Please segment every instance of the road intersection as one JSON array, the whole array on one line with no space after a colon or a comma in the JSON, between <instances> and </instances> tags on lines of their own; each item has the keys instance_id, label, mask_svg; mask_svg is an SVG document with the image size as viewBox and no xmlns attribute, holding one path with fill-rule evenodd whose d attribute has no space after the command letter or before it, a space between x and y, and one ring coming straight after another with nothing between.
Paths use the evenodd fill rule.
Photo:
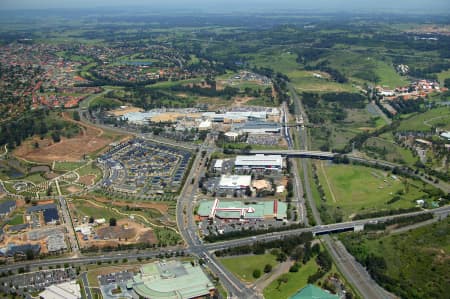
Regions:
<instances>
[{"instance_id":1,"label":"road intersection","mask_svg":"<svg viewBox=\"0 0 450 299\"><path fill-rule=\"evenodd\" d=\"M73 256L68 257L28 261L2 266L0 272L4 273L22 268L55 266L67 263L74 265L114 261L119 258L128 260L154 258L167 254L171 255L175 252L192 255L202 259L228 292L230 298L261 298L263 297L241 281L224 267L214 255L214 251L261 242L280 240L286 237L302 233L325 234L346 230L350 230L371 223L385 222L396 218L431 213L437 218L447 217L450 213L450 206L398 215L387 216L333 224L323 225L313 199L310 186L307 159L298 160L293 158L292 170L294 189L294 199L298 212L299 222L305 224L304 228L269 233L227 241L205 244L198 235L193 212L197 197L197 188L199 179L203 176L212 153L216 150L212 139L208 136L203 144L196 148L196 154L190 171L181 190L177 203L176 214L179 231L185 242L184 246L173 247L142 251L128 251L105 253L89 256L80 253L75 239L71 240ZM327 235L321 237L325 246L330 253L339 270L364 298L390 298L394 296L387 292L375 283L367 272L347 251L343 245ZM296 152L308 155L321 155L326 158L330 158L333 153L315 152L308 151L308 136L306 126L298 127L298 136L302 149L295 149L294 139L290 131L296 128L288 126L287 108L284 104L282 117L283 127L283 134L288 144L288 150L291 154ZM293 87L288 84L291 96L296 104L296 114L301 116L303 124L307 124L308 119L300 100ZM396 167L393 163L350 156L354 161ZM65 222L72 225L69 212L64 197L59 197ZM309 203L316 226L309 226L305 204L306 200ZM103 125L91 124L102 128L128 134L128 131ZM168 144L172 146L186 146L169 140L158 139L154 141ZM304 178L300 177L297 163L301 163ZM81 276L86 286L87 284L85 272ZM80 107L80 113L82 120L88 122L84 117ZM440 187L445 190L446 186L444 182ZM150 137L135 133L146 138ZM189 144L190 150L195 149Z\"/></svg>"}]
</instances>

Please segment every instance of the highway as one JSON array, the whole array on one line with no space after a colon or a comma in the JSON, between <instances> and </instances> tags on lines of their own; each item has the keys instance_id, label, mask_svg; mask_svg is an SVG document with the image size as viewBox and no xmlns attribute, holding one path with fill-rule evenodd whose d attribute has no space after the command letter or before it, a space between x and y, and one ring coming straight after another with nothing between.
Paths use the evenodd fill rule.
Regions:
<instances>
[{"instance_id":1,"label":"highway","mask_svg":"<svg viewBox=\"0 0 450 299\"><path fill-rule=\"evenodd\" d=\"M294 191L294 196L293 203L296 204L298 215L299 222L308 225L308 219L306 214L306 210L303 193L304 194L303 188L298 172L298 168L296 159L292 159L292 166L291 173L294 177L293 181ZM294 147L293 139L292 139L289 128L287 125L288 121L287 110L287 105L284 101L282 111L283 115L282 120L284 127L283 133L289 149L292 150Z\"/></svg>"},{"instance_id":2,"label":"highway","mask_svg":"<svg viewBox=\"0 0 450 299\"><path fill-rule=\"evenodd\" d=\"M339 241L334 240L328 235L322 237L323 243L332 257L337 266L350 283L350 284L354 286L363 294L364 298L370 299L389 298L395 298L397 297L389 293L379 286L371 277L364 267L356 261L354 257L348 252L343 244Z\"/></svg>"},{"instance_id":3,"label":"highway","mask_svg":"<svg viewBox=\"0 0 450 299\"><path fill-rule=\"evenodd\" d=\"M331 159L337 155L336 153L319 151L297 150L292 149L284 150L278 150L274 149L276 150L252 150L248 151L248 154L263 154L280 155L290 157L307 158L330 159ZM303 129L300 129L300 131L305 131L304 127ZM304 144L303 141L302 144Z\"/></svg>"},{"instance_id":4,"label":"highway","mask_svg":"<svg viewBox=\"0 0 450 299\"><path fill-rule=\"evenodd\" d=\"M232 298L261 298L261 294L256 294L218 262L213 252L218 250L261 242L281 240L285 237L307 232L315 234L339 230L352 229L369 223L384 222L395 218L430 213L439 219L450 215L450 206L398 215L387 216L326 225L322 225L321 219L313 198L309 180L308 165L308 159L297 160L293 159L294 192L300 220L308 225L304 204L305 198L309 203L317 225L286 231L269 233L233 240L207 244L202 243L197 233L193 210L195 205L198 181L205 172L206 160L215 149L209 136L199 148L177 202L176 213L178 228L185 242L185 246L166 248L161 248L157 250L112 252L100 255L84 256L79 253L77 245L71 240L73 250L75 255L68 257L18 262L13 264L2 265L0 272L5 272L23 267L46 267L60 265L67 263L74 265L113 261L118 259L157 258L161 254L179 251L196 256L205 260L209 268L217 277ZM321 237L339 270L364 298L391 298L392 296L375 283L364 268L350 255L342 244L325 235ZM302 149L295 150L292 137L287 122L287 107L284 105L283 116L284 128L283 133L290 149L283 151L251 151L252 154L259 153L281 154L285 156L327 159L334 157L335 153L308 150L308 141L307 126L302 126L299 130L300 142ZM296 114L302 116L304 125L308 123L308 119L301 102L293 87L289 84L290 93L296 104ZM374 163L381 165L390 165L391 168L400 166L392 163L375 160L369 160L350 155L349 158L355 161ZM81 108L78 108L83 121L101 128L129 135L129 131L91 123L83 117ZM64 219L67 224L72 224L66 203L64 198L60 197L60 201ZM185 147L183 143L157 139L152 141L160 142L179 147ZM302 163L304 178L303 185L298 172L298 162ZM85 273L81 276L84 284L88 286ZM144 134L133 133L138 137L147 138ZM87 298L92 297L88 289ZM189 144L189 150L196 147ZM440 188L446 188L443 182ZM206 152L202 158L202 151Z\"/></svg>"},{"instance_id":5,"label":"highway","mask_svg":"<svg viewBox=\"0 0 450 299\"><path fill-rule=\"evenodd\" d=\"M353 221L324 225L320 225L284 231L264 234L227 241L199 245L209 251L216 250L220 250L228 248L252 244L256 242L261 242L277 240L281 239L287 236L297 235L301 233L311 232L314 234L353 228L369 224L384 222L395 219L404 217L421 215L424 214L432 213L435 218L442 219L446 217L450 214L450 206L446 206L431 210L426 210L395 215L378 217L374 218L357 220Z\"/></svg>"},{"instance_id":6,"label":"highway","mask_svg":"<svg viewBox=\"0 0 450 299\"><path fill-rule=\"evenodd\" d=\"M16 270L22 267L36 267L41 266L45 267L52 266L61 265L65 263L74 264L85 264L101 262L107 262L126 258L130 260L140 258L156 258L161 254L177 252L183 252L186 254L194 254L200 257L205 257L204 253L210 258L213 256L208 252L239 246L252 244L256 242L262 242L275 240L279 240L286 236L295 235L306 232L311 232L315 233L339 229L348 228L369 223L381 222L403 217L431 213L437 218L442 219L450 215L450 206L445 206L436 209L420 211L403 214L366 219L348 222L314 226L279 232L268 233L250 237L220 242L204 244L198 241L194 243L189 237L188 241L192 244L188 248L181 246L162 248L155 250L146 250L142 252L132 251L118 251L106 253L100 255L96 254L91 256L86 255L79 257L66 257L47 259L40 259L29 261L23 261L11 264L4 265L0 268L0 272L6 272L10 270ZM182 230L183 237L187 230ZM241 283L240 287L244 287Z\"/></svg>"},{"instance_id":7,"label":"highway","mask_svg":"<svg viewBox=\"0 0 450 299\"><path fill-rule=\"evenodd\" d=\"M360 264L351 257L344 247L335 242L329 236L325 236L323 239L325 245L332 257L339 270L345 277L358 291L363 297L368 299L391 298L390 294L380 291L380 287L371 279L369 274L362 268ZM292 85L288 83L290 94L293 97L297 113L303 116L304 125L300 131L300 135L304 150L308 150L308 140L307 129L308 119L301 101ZM322 222L313 197L310 187L308 168L308 163L307 159L302 159L302 163L304 174L306 197L310 206L315 222L321 227Z\"/></svg>"},{"instance_id":8,"label":"highway","mask_svg":"<svg viewBox=\"0 0 450 299\"><path fill-rule=\"evenodd\" d=\"M96 254L91 256L86 255L79 257L70 256L66 257L46 259L37 259L30 261L25 261L17 262L12 264L2 265L0 268L0 273L6 272L10 270L16 270L23 267L36 267L40 266L45 267L61 265L67 263L75 265L84 264L88 264L100 262L107 262L111 261L120 260L126 258L130 260L140 258L154 258L158 257L162 253L166 253L173 252L177 250L182 251L184 250L184 248L178 247L173 247L171 248L167 248L151 251L146 251L141 253L137 252L115 252L107 253L100 255Z\"/></svg>"}]
</instances>

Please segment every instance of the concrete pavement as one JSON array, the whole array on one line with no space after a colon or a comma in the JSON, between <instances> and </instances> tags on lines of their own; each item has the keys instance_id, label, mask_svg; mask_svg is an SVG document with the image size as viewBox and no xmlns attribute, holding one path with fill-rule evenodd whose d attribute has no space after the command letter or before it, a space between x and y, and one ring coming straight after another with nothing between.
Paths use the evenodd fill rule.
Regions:
<instances>
[{"instance_id":1,"label":"concrete pavement","mask_svg":"<svg viewBox=\"0 0 450 299\"><path fill-rule=\"evenodd\" d=\"M81 279L83 283L84 288L86 296L86 299L91 299L93 298L91 292L89 285L88 279L87 276L87 272L83 272L81 275Z\"/></svg>"},{"instance_id":2,"label":"concrete pavement","mask_svg":"<svg viewBox=\"0 0 450 299\"><path fill-rule=\"evenodd\" d=\"M213 148L208 146L209 138L207 138L200 148L192 165L192 167L180 194L176 211L179 230L183 237L190 252L195 255L206 260L211 271L217 276L224 287L236 298L257 298L251 291L247 289L243 283L218 262L215 259L202 244L197 234L197 228L194 221L193 215L193 201L194 201L199 179L203 173L206 166L206 161L211 155ZM206 152L202 159L202 151Z\"/></svg>"},{"instance_id":3,"label":"concrete pavement","mask_svg":"<svg viewBox=\"0 0 450 299\"><path fill-rule=\"evenodd\" d=\"M329 236L324 236L323 239L326 247L330 253L339 270L343 273L345 277L360 293L365 298L371 299L390 298L390 294L386 297L387 293L370 278L370 276L352 256L346 251L345 247L341 246L333 241ZM313 216L317 224L321 226L322 222L310 189L308 166L306 159L302 160L305 182L306 196L312 211ZM308 120L301 101L292 85L288 84L291 95L294 99L296 111L304 116L304 124L308 125ZM308 142L306 127L305 126L300 133L303 142L304 150L308 149Z\"/></svg>"},{"instance_id":4,"label":"concrete pavement","mask_svg":"<svg viewBox=\"0 0 450 299\"><path fill-rule=\"evenodd\" d=\"M387 299L396 298L396 297L379 286L371 277L364 267L356 261L354 257L349 253L341 242L334 240L328 235L322 237L323 243L332 257L338 268L344 275L352 285L356 287L363 295L367 299L381 299L379 298Z\"/></svg>"}]
</instances>

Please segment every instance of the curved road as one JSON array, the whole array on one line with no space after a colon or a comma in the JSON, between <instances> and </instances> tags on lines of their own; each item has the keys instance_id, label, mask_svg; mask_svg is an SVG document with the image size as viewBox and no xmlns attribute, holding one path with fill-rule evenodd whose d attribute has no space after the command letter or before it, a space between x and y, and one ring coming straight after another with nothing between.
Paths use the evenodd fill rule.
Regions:
<instances>
[{"instance_id":1,"label":"curved road","mask_svg":"<svg viewBox=\"0 0 450 299\"><path fill-rule=\"evenodd\" d=\"M176 251L192 254L204 259L209 267L233 298L261 298L261 294L256 294L254 290L250 289L220 264L211 252L217 250L264 241L280 240L286 236L307 232L317 233L335 229L351 228L357 225L362 225L376 221L385 221L394 218L426 213L432 213L441 218L450 214L450 206L428 211L422 211L399 215L382 217L327 225L321 225L320 216L315 205L310 187L307 160L302 160L305 181L304 190L298 177L297 168L294 169L295 179L297 193L304 191L307 199L311 206L313 215L318 225L313 227L309 227L281 232L269 233L257 236L210 244L203 244L197 235L197 230L193 216L193 209L198 180L203 175L206 157L210 157L214 147L208 145L208 137L204 144L200 146L184 186L181 191L177 205L177 223L181 234L186 243L184 248L179 247L165 248L157 251L131 252L115 252L102 255L70 257L22 262L9 265L4 265L0 268L0 272L19 269L21 267L54 266L62 263L79 264L95 263L99 261L104 262L125 258L129 259L146 258L155 258L164 253L172 253ZM339 269L345 276L358 290L364 298L391 298L392 296L376 284L370 277L365 269L358 263L353 258L340 243L336 242L329 236L323 236L323 240ZM288 83L291 95L296 103L297 114L302 116L306 125L308 120L300 100L293 87ZM307 151L308 139L306 128L302 128L299 132L303 149ZM131 133L114 127L92 124L98 127L127 134ZM180 143L171 141L167 143L173 146L180 146ZM292 141L288 129L285 138ZM205 157L202 159L202 151L206 151ZM154 140L161 143L167 140ZM382 160L375 163L381 164ZM134 134L141 137L141 134ZM82 120L89 123L86 119Z\"/></svg>"}]
</instances>

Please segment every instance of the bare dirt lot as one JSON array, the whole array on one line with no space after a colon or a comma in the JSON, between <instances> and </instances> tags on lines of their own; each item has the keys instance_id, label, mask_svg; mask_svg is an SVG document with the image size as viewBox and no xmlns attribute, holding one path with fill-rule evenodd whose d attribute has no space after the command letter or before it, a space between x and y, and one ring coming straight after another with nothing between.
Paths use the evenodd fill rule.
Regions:
<instances>
[{"instance_id":1,"label":"bare dirt lot","mask_svg":"<svg viewBox=\"0 0 450 299\"><path fill-rule=\"evenodd\" d=\"M174 112L167 112L165 113L161 113L160 115L154 116L152 118L152 122L170 122L168 121L174 122L177 118L182 117L189 117L196 118L201 117L201 114L199 113L186 114L182 113Z\"/></svg>"},{"instance_id":2,"label":"bare dirt lot","mask_svg":"<svg viewBox=\"0 0 450 299\"><path fill-rule=\"evenodd\" d=\"M81 160L85 154L88 154L96 151L104 147L113 141L112 137L105 137L103 130L71 119L66 113L63 113L63 118L67 121L75 123L81 128L81 132L78 136L69 139L63 137L60 142L55 143L50 139L48 138L41 140L37 137L24 142L21 146L14 151L14 154L19 157L28 160L47 163L47 162L60 161L68 161L72 162ZM38 149L34 146L35 142L39 143Z\"/></svg>"},{"instance_id":3,"label":"bare dirt lot","mask_svg":"<svg viewBox=\"0 0 450 299\"><path fill-rule=\"evenodd\" d=\"M145 111L141 108L130 106L131 107L121 108L109 111L109 113L117 117L118 116L122 116L128 113L133 112L140 112Z\"/></svg>"},{"instance_id":4,"label":"bare dirt lot","mask_svg":"<svg viewBox=\"0 0 450 299\"><path fill-rule=\"evenodd\" d=\"M75 186L69 186L68 188L67 186L67 191L69 191L71 193L75 193L81 191L81 189Z\"/></svg>"},{"instance_id":5,"label":"bare dirt lot","mask_svg":"<svg viewBox=\"0 0 450 299\"><path fill-rule=\"evenodd\" d=\"M97 230L97 234L100 239L117 239L121 240L122 239L127 240L131 239L135 237L137 233L137 229L133 227L130 227L128 223L123 225L115 226L109 226L103 227Z\"/></svg>"},{"instance_id":6,"label":"bare dirt lot","mask_svg":"<svg viewBox=\"0 0 450 299\"><path fill-rule=\"evenodd\" d=\"M95 229L94 230L99 238L95 239L90 235L89 240L84 240L81 234L77 232L78 239L82 247L89 247L93 246L102 247L111 246L115 247L119 244L146 243L150 243L154 244L157 243L157 239L152 229L144 227L144 226L129 219L122 219L117 221L117 225L112 227L107 224L105 224Z\"/></svg>"},{"instance_id":7,"label":"bare dirt lot","mask_svg":"<svg viewBox=\"0 0 450 299\"><path fill-rule=\"evenodd\" d=\"M153 244L157 242L157 239L153 231L149 230L149 231L143 233L139 236L138 241L140 243L148 243L148 242Z\"/></svg>"},{"instance_id":8,"label":"bare dirt lot","mask_svg":"<svg viewBox=\"0 0 450 299\"><path fill-rule=\"evenodd\" d=\"M82 176L79 178L79 182L88 186L93 185L95 181L96 176L94 175L84 175L86 176Z\"/></svg>"},{"instance_id":9,"label":"bare dirt lot","mask_svg":"<svg viewBox=\"0 0 450 299\"><path fill-rule=\"evenodd\" d=\"M244 97L236 97L234 100L233 106L239 106L244 105L251 100L256 99L253 97L246 96Z\"/></svg>"}]
</instances>

